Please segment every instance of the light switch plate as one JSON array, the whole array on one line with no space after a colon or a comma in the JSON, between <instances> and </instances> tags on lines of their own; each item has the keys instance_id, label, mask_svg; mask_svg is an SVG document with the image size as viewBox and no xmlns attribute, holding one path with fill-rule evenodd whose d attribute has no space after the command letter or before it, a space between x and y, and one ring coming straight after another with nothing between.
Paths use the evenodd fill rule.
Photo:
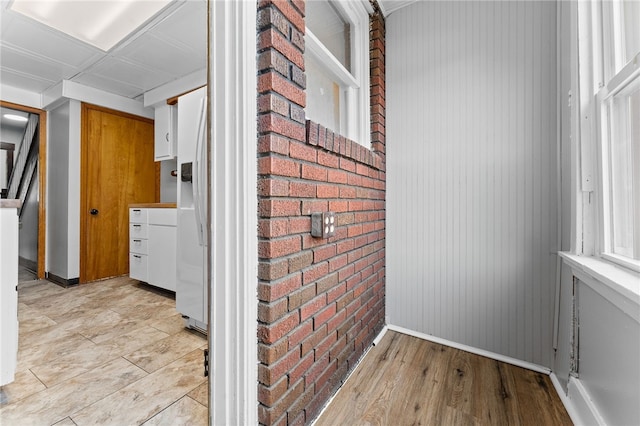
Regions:
<instances>
[{"instance_id":1,"label":"light switch plate","mask_svg":"<svg viewBox=\"0 0 640 426\"><path fill-rule=\"evenodd\" d=\"M312 213L312 217L311 236L319 238L328 238L334 236L335 234L336 225L335 212L318 212Z\"/></svg>"}]
</instances>

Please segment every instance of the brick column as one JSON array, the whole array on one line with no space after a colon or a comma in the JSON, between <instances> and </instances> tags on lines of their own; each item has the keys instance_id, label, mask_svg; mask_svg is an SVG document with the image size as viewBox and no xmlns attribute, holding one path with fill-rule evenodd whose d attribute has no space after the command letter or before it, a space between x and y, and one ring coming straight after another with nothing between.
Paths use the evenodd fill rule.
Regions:
<instances>
[{"instance_id":1,"label":"brick column","mask_svg":"<svg viewBox=\"0 0 640 426\"><path fill-rule=\"evenodd\" d=\"M371 55L372 150L305 119L304 28L305 2L300 0L263 0L258 3L258 110L259 280L258 287L259 421L263 424L306 424L314 419L384 326L385 234L384 92L384 22L380 14L371 19L372 49L377 53ZM335 211L337 219L336 236L326 239L311 237L311 212Z\"/></svg>"}]
</instances>

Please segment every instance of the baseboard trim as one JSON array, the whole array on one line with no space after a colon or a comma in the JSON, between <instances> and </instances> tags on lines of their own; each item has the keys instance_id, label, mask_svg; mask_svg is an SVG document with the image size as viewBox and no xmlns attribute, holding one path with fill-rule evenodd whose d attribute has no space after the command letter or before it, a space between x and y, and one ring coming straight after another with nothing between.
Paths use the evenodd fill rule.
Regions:
<instances>
[{"instance_id":1,"label":"baseboard trim","mask_svg":"<svg viewBox=\"0 0 640 426\"><path fill-rule=\"evenodd\" d=\"M48 280L65 288L71 287L79 284L79 278L75 278L67 279L63 278L51 273L47 272L44 277Z\"/></svg>"},{"instance_id":2,"label":"baseboard trim","mask_svg":"<svg viewBox=\"0 0 640 426\"><path fill-rule=\"evenodd\" d=\"M606 423L600 414L597 408L579 379L569 377L567 397L572 410L565 404L574 424L581 425L606 425ZM573 418L575 414L576 419Z\"/></svg>"},{"instance_id":3,"label":"baseboard trim","mask_svg":"<svg viewBox=\"0 0 640 426\"><path fill-rule=\"evenodd\" d=\"M573 423L573 424L577 425L584 424L580 421L581 417L575 405L565 390L554 372L550 373L550 378L554 387Z\"/></svg>"},{"instance_id":4,"label":"baseboard trim","mask_svg":"<svg viewBox=\"0 0 640 426\"><path fill-rule=\"evenodd\" d=\"M385 325L378 335L375 337L372 343L372 346L377 346L382 339L386 333L388 329L389 328Z\"/></svg>"},{"instance_id":5,"label":"baseboard trim","mask_svg":"<svg viewBox=\"0 0 640 426\"><path fill-rule=\"evenodd\" d=\"M527 369L544 374L550 375L551 371L550 369L539 365L485 350L462 344L445 339L407 329L406 328L393 325L387 325L389 330L405 334L425 340L440 344L462 350L471 353Z\"/></svg>"}]
</instances>

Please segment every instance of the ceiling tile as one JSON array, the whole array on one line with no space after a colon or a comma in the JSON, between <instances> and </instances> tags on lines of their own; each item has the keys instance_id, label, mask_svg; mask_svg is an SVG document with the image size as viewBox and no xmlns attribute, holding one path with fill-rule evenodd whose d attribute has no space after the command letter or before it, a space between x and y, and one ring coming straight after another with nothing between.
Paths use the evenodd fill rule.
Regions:
<instances>
[{"instance_id":1,"label":"ceiling tile","mask_svg":"<svg viewBox=\"0 0 640 426\"><path fill-rule=\"evenodd\" d=\"M182 76L206 67L206 51L202 51L202 55L197 55L193 52L189 50L185 50L183 46L175 45L159 39L150 34L144 34L123 49L119 53L130 62L145 64L145 66L165 72L173 76Z\"/></svg>"},{"instance_id":2,"label":"ceiling tile","mask_svg":"<svg viewBox=\"0 0 640 426\"><path fill-rule=\"evenodd\" d=\"M132 86L139 87L146 91L154 88L175 77L157 69L147 68L135 63L130 62L116 57L108 57L91 67L90 72L97 75L111 80L123 82Z\"/></svg>"},{"instance_id":3,"label":"ceiling tile","mask_svg":"<svg viewBox=\"0 0 640 426\"><path fill-rule=\"evenodd\" d=\"M199 0L186 2L171 15L150 30L149 33L161 39L169 41L175 44L181 44L186 48L203 55L206 53L207 21L206 1Z\"/></svg>"},{"instance_id":4,"label":"ceiling tile","mask_svg":"<svg viewBox=\"0 0 640 426\"><path fill-rule=\"evenodd\" d=\"M43 92L57 83L32 76L25 75L17 73L12 70L5 70L3 67L0 72L1 76L2 84L8 86L33 92L39 93Z\"/></svg>"},{"instance_id":5,"label":"ceiling tile","mask_svg":"<svg viewBox=\"0 0 640 426\"><path fill-rule=\"evenodd\" d=\"M53 81L58 81L62 79L68 79L77 73L77 69L56 61L52 61L36 56L31 55L22 50L13 47L3 43L0 47L0 53L2 68L4 69L17 71L22 74L26 74L48 80Z\"/></svg>"},{"instance_id":6,"label":"ceiling tile","mask_svg":"<svg viewBox=\"0 0 640 426\"><path fill-rule=\"evenodd\" d=\"M93 61L100 57L102 52L98 49L76 40L44 25L6 9L2 14L2 42L30 53L77 68Z\"/></svg>"}]
</instances>

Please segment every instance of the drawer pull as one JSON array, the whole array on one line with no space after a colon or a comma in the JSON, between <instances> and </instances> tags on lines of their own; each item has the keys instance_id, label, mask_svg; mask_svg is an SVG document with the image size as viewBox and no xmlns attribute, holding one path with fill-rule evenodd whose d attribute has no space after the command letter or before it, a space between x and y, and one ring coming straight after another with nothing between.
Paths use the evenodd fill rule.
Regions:
<instances>
[{"instance_id":1,"label":"drawer pull","mask_svg":"<svg viewBox=\"0 0 640 426\"><path fill-rule=\"evenodd\" d=\"M134 258L141 259L141 256L139 255L133 255Z\"/></svg>"}]
</instances>

